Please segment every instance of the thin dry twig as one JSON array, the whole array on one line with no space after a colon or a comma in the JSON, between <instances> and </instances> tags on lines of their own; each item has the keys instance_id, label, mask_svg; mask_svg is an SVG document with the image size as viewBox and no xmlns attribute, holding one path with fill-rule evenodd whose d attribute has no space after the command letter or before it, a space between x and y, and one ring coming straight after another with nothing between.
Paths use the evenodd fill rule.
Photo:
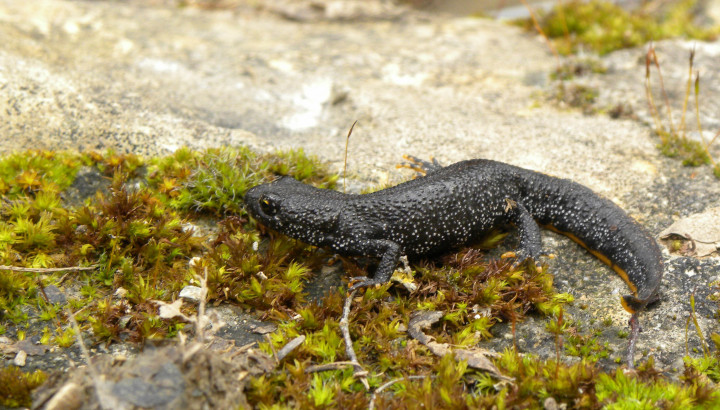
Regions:
<instances>
[{"instance_id":1,"label":"thin dry twig","mask_svg":"<svg viewBox=\"0 0 720 410\"><path fill-rule=\"evenodd\" d=\"M354 128L358 121L356 120L352 125L348 133L346 138L345 153L344 161L343 178L343 193L346 193L347 166L348 148L349 144L349 140Z\"/></svg>"},{"instance_id":2,"label":"thin dry twig","mask_svg":"<svg viewBox=\"0 0 720 410\"><path fill-rule=\"evenodd\" d=\"M207 283L208 271L206 266L204 272L204 277L199 279L201 285L200 287L201 289L198 306L198 311L196 323L196 329L197 341L202 344L205 340L205 335L204 328L208 320L205 315L206 301L208 290Z\"/></svg>"},{"instance_id":3,"label":"thin dry twig","mask_svg":"<svg viewBox=\"0 0 720 410\"><path fill-rule=\"evenodd\" d=\"M351 361L339 361L331 363L310 366L305 369L305 373L310 373L326 371L331 370L336 370L343 369L350 366L355 366L355 363Z\"/></svg>"},{"instance_id":4,"label":"thin dry twig","mask_svg":"<svg viewBox=\"0 0 720 410\"><path fill-rule=\"evenodd\" d=\"M683 134L683 137L685 137L685 131L686 115L689 98L690 92L692 85L693 69L693 65L695 54L695 48L694 44L689 57L689 70L688 77L686 85L685 97L683 101L683 104L681 120L680 130ZM701 137L702 137L701 129L699 129Z\"/></svg>"},{"instance_id":5,"label":"thin dry twig","mask_svg":"<svg viewBox=\"0 0 720 410\"><path fill-rule=\"evenodd\" d=\"M645 57L646 74L645 79L645 83L646 95L648 102L650 110L651 115L655 124L655 128L658 133L663 129L660 119L658 110L653 98L650 80L651 76L651 52L653 49L653 44L651 43Z\"/></svg>"},{"instance_id":6,"label":"thin dry twig","mask_svg":"<svg viewBox=\"0 0 720 410\"><path fill-rule=\"evenodd\" d=\"M357 290L352 290L347 296L344 304L342 317L339 324L345 343L347 356L353 364L355 376L359 377L366 389L369 390L369 384L366 377L368 373L363 368L358 361L357 356L352 345L352 341L349 330L349 317L351 304Z\"/></svg>"},{"instance_id":7,"label":"thin dry twig","mask_svg":"<svg viewBox=\"0 0 720 410\"><path fill-rule=\"evenodd\" d=\"M664 82L661 70L657 56L653 45L651 43L649 54L652 58L651 60L656 67L657 72L661 90L667 111L668 119L670 128L670 132L677 135L677 129L675 128L672 116L670 101L668 95L664 86Z\"/></svg>"},{"instance_id":8,"label":"thin dry twig","mask_svg":"<svg viewBox=\"0 0 720 410\"><path fill-rule=\"evenodd\" d=\"M82 356L86 359L88 370L92 378L92 384L98 398L98 403L103 410L109 410L115 408L117 408L118 404L113 395L108 390L106 385L99 376L97 370L93 364L88 350L82 337L81 330L74 316L86 308L83 308L74 313L67 309L68 318L76 334L77 342L81 350Z\"/></svg>"},{"instance_id":9,"label":"thin dry twig","mask_svg":"<svg viewBox=\"0 0 720 410\"><path fill-rule=\"evenodd\" d=\"M266 334L265 337L272 351L273 355L273 357L275 360L276 365L278 365L280 361L276 350L274 346L271 338L269 334Z\"/></svg>"},{"instance_id":10,"label":"thin dry twig","mask_svg":"<svg viewBox=\"0 0 720 410\"><path fill-rule=\"evenodd\" d=\"M0 270L5 270L21 272L49 273L56 272L82 271L87 271L96 269L99 265L93 265L85 267L76 266L76 267L49 268L33 268L10 266L4 265L0 265Z\"/></svg>"}]
</instances>

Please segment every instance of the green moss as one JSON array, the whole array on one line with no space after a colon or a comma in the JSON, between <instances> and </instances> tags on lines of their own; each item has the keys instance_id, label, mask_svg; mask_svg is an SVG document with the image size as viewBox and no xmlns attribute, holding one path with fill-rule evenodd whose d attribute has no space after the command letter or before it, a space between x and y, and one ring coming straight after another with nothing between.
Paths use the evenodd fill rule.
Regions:
<instances>
[{"instance_id":1,"label":"green moss","mask_svg":"<svg viewBox=\"0 0 720 410\"><path fill-rule=\"evenodd\" d=\"M607 358L611 350L608 342L600 344L598 340L599 334L583 335L574 331L567 334L567 343L565 343L565 348L568 355L580 357L589 361L590 362L595 362L603 358Z\"/></svg>"},{"instance_id":2,"label":"green moss","mask_svg":"<svg viewBox=\"0 0 720 410\"><path fill-rule=\"evenodd\" d=\"M195 152L184 148L169 156L145 160L136 156L29 152L49 169L67 161L97 168L113 181L109 189L90 198L81 207L66 207L60 199L61 188L72 185L71 173L63 183L52 180L57 189L46 194L31 187L50 184L36 166L16 158L15 163L26 164L3 182L13 198L0 205L0 256L3 264L21 266L96 266L92 270L63 273L2 272L0 276L0 330L17 340L32 336L59 349L75 344L75 335L66 318L66 309L76 311L81 330L93 332L89 344L176 337L185 323L160 318L154 300L173 301L182 288L207 269L210 302L229 303L255 312L260 319L276 322L278 328L260 348L270 354L301 334L307 340L286 357L275 371L250 379L246 397L257 408L288 407L368 408L369 395L350 367L308 374L308 366L347 359L338 324L345 293L332 291L317 303L309 303L305 292L308 282L327 262L327 255L309 246L265 230L246 217L241 207L241 197L250 186L274 179L279 174L290 174L319 186L332 186L336 179L320 163L299 151L262 156L241 147ZM706 382L720 376L715 355L687 362L682 381L667 382L648 361L635 380L620 373L606 373L596 364L610 349L599 342L598 331L579 333L563 308L573 297L555 292L548 268L528 263L512 269L509 264L490 261L480 249L464 249L441 259L414 264L417 290L410 294L401 286L388 284L363 290L352 304L350 333L360 362L368 372L367 380L372 389L394 379L402 379L377 396L376 407L486 408L537 408L548 396L569 407L623 406L633 401L653 405L713 405L718 401L716 390ZM438 342L471 348L493 337L493 328L500 323L517 323L530 314L548 321L547 331L555 338L558 356L575 355L581 359L572 366L507 350L494 363L515 382L501 382L448 356L439 358L407 335L408 318L417 310L439 310L445 313L440 324L426 331ZM0 372L0 394L7 385L14 392L9 405L29 405L29 392L41 382L10 367ZM78 290L63 304L49 304L40 288L51 285ZM340 259L347 276L358 276L366 272L355 260ZM197 237L191 231L205 219L213 221L212 237ZM507 234L498 230L487 237L480 248L496 246ZM43 320L42 326L30 326L28 318ZM658 399L662 389L670 393Z\"/></svg>"},{"instance_id":3,"label":"green moss","mask_svg":"<svg viewBox=\"0 0 720 410\"><path fill-rule=\"evenodd\" d=\"M573 79L577 77L581 77L591 73L599 74L603 74L607 72L607 67L599 59L590 57L585 57L581 58L571 58L563 61L550 75L550 79L564 81Z\"/></svg>"},{"instance_id":4,"label":"green moss","mask_svg":"<svg viewBox=\"0 0 720 410\"><path fill-rule=\"evenodd\" d=\"M552 12L540 20L540 25L544 33L551 39L560 54L573 54L581 47L592 50L602 55L620 49L638 46L653 40L675 37L685 37L706 40L715 39L720 32L717 27L705 29L695 24L693 11L697 3L697 0L685 0L673 5L657 15L648 14L641 9L630 12L610 2L597 0L586 2L575 0L554 7ZM530 30L535 30L532 22L528 20L522 23Z\"/></svg>"},{"instance_id":5,"label":"green moss","mask_svg":"<svg viewBox=\"0 0 720 410\"><path fill-rule=\"evenodd\" d=\"M0 406L9 407L30 407L32 403L31 396L32 390L38 387L47 379L47 375L43 371L37 370L31 373L24 373L18 368L11 365L0 370Z\"/></svg>"},{"instance_id":6,"label":"green moss","mask_svg":"<svg viewBox=\"0 0 720 410\"><path fill-rule=\"evenodd\" d=\"M710 163L710 158L707 151L702 143L689 139L685 136L663 130L657 130L661 141L658 147L663 155L670 157L675 157L680 158L684 166L698 166Z\"/></svg>"},{"instance_id":7,"label":"green moss","mask_svg":"<svg viewBox=\"0 0 720 410\"><path fill-rule=\"evenodd\" d=\"M234 148L211 149L200 152L194 152L187 149L179 149L174 155L151 161L149 184L162 194L171 207L178 210L200 212L222 215L242 213L242 198L247 189L271 178L275 175L291 175L302 181L313 183L321 187L332 188L337 178L319 166L316 158L306 156L302 150L281 152L273 155L259 155L244 147Z\"/></svg>"},{"instance_id":8,"label":"green moss","mask_svg":"<svg viewBox=\"0 0 720 410\"><path fill-rule=\"evenodd\" d=\"M70 153L43 151L28 151L10 154L0 159L0 193L7 199L13 199L27 195L33 196L39 193L56 193L68 188L73 181L77 172L86 159Z\"/></svg>"},{"instance_id":9,"label":"green moss","mask_svg":"<svg viewBox=\"0 0 720 410\"><path fill-rule=\"evenodd\" d=\"M596 88L580 84L567 84L561 81L556 83L554 90L550 95L550 99L563 106L582 109L584 113L589 114L594 113L596 110L594 104L599 94L599 90Z\"/></svg>"}]
</instances>

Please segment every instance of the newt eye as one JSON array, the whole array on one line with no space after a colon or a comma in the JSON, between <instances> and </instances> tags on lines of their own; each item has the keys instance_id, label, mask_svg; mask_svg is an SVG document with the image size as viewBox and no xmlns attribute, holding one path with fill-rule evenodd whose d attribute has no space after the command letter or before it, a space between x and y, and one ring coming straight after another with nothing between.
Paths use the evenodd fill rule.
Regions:
<instances>
[{"instance_id":1,"label":"newt eye","mask_svg":"<svg viewBox=\"0 0 720 410\"><path fill-rule=\"evenodd\" d=\"M279 208L278 204L271 198L267 196L262 196L259 200L260 210L268 216L274 216L278 212Z\"/></svg>"}]
</instances>

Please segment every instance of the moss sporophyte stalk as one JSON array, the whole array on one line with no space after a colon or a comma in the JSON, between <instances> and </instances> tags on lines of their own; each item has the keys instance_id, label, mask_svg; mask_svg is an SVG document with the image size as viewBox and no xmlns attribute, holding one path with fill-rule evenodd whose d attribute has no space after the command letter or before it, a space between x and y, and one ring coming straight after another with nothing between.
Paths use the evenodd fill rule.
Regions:
<instances>
[{"instance_id":1,"label":"moss sporophyte stalk","mask_svg":"<svg viewBox=\"0 0 720 410\"><path fill-rule=\"evenodd\" d=\"M330 407L367 408L371 396L349 365L309 372L312 366L348 360L339 330L345 293L331 290L312 302L307 293L308 285L328 263L328 253L258 227L243 209L242 200L248 188L286 174L318 187L334 187L336 178L322 163L300 151L259 154L243 147L195 151L184 148L166 157L146 158L113 152L93 153L26 151L0 157L0 265L28 269L0 271L0 334L14 343L30 339L61 353L78 341L67 315L73 312L87 344L141 343L149 339L171 339L193 328L180 318L161 319L155 300L173 303L181 290L207 270L208 303L234 305L278 327L259 348L271 355L301 334L306 340L280 361L272 371L250 377L245 393L252 407ZM549 269L528 264L513 268L507 261L491 259L479 248L468 248L413 265L416 291L389 284L369 289L354 299L349 316L351 339L371 390L387 385L374 399L376 408L538 407L548 398L572 408L639 405L671 408L718 405L720 398L711 381L719 381L716 349L686 360L685 371L678 381L655 371L652 358L642 360L634 377L600 364L617 352L597 335L610 324L598 323L594 329L581 326L564 310L572 296L555 292ZM505 378L501 380L452 357L439 357L408 334L408 318L419 311L442 311L438 324L424 331L437 342L469 350L494 340L498 327L522 322L528 315L548 325L541 328L555 343L558 354L546 359L514 350L511 343L490 361ZM0 370L0 406L31 406L31 393L54 369L37 370L7 366ZM368 270L364 260L343 259L333 262L350 276L359 276ZM506 236L504 231L492 232L482 245L495 246ZM89 178L96 178L101 191L82 195ZM180 308L186 316L193 314L193 305ZM15 354L3 350L6 363ZM85 269L52 270L69 267Z\"/></svg>"}]
</instances>

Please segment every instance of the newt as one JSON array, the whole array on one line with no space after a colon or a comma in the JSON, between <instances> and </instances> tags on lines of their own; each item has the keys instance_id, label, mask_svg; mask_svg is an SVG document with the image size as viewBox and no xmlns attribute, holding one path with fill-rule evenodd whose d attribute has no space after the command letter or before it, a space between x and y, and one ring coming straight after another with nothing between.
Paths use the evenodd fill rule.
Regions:
<instances>
[{"instance_id":1,"label":"newt","mask_svg":"<svg viewBox=\"0 0 720 410\"><path fill-rule=\"evenodd\" d=\"M474 159L443 167L436 163L421 162L427 171L426 175L377 192L366 194L346 194L332 190L315 188L287 176L247 190L244 200L249 214L263 224L281 233L312 245L326 248L345 256L366 256L379 258L380 262L373 277L359 277L350 290L384 283L389 280L402 254L411 259L436 255L476 242L496 227L510 225L516 226L519 239L516 261L537 260L541 255L540 226L565 235L579 244L619 274L632 291L620 299L623 307L632 314L630 321L632 335L628 361L631 367L635 340L640 330L637 314L660 297L658 293L663 273L663 258L658 244L646 229L610 200L575 182L492 160Z\"/></svg>"}]
</instances>

